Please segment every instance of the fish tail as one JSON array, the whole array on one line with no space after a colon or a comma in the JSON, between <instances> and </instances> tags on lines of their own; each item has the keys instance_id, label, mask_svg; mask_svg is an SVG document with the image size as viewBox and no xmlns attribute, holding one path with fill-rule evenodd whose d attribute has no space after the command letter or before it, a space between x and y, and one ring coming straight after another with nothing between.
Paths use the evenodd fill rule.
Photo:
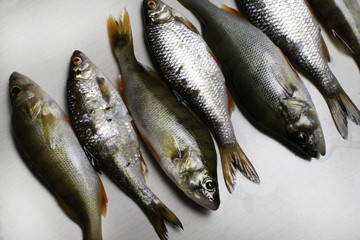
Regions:
<instances>
[{"instance_id":1,"label":"fish tail","mask_svg":"<svg viewBox=\"0 0 360 240\"><path fill-rule=\"evenodd\" d=\"M260 181L259 177L255 169L237 142L233 145L220 148L220 152L223 172L224 177L227 188L230 193L233 191L235 183L235 172L237 168L241 173L250 180L254 182L259 183Z\"/></svg>"},{"instance_id":2,"label":"fish tail","mask_svg":"<svg viewBox=\"0 0 360 240\"><path fill-rule=\"evenodd\" d=\"M161 240L165 240L168 239L167 230L165 223L166 222L183 229L183 227L180 221L174 213L169 209L158 199L153 202L151 207L143 208L145 209L145 213L149 220L153 226L157 234Z\"/></svg>"},{"instance_id":3,"label":"fish tail","mask_svg":"<svg viewBox=\"0 0 360 240\"><path fill-rule=\"evenodd\" d=\"M343 138L346 139L348 135L347 118L348 118L356 124L359 125L360 123L360 113L358 109L348 96L344 91L341 87L340 89L334 97L326 99L331 112L333 119L338 130Z\"/></svg>"},{"instance_id":4,"label":"fish tail","mask_svg":"<svg viewBox=\"0 0 360 240\"><path fill-rule=\"evenodd\" d=\"M129 48L133 51L133 40L131 26L129 17L128 13L126 9L124 9L124 11L122 15L119 20L120 21L117 21L110 15L108 19L108 33L111 45L113 50L116 52L116 49L127 46Z\"/></svg>"}]
</instances>

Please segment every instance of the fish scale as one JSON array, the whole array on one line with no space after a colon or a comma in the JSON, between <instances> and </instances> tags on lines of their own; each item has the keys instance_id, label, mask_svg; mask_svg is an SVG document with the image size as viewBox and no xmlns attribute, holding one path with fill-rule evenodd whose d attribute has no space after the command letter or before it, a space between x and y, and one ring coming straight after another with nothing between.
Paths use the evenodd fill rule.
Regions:
<instances>
[{"instance_id":1,"label":"fish scale","mask_svg":"<svg viewBox=\"0 0 360 240\"><path fill-rule=\"evenodd\" d=\"M359 126L360 123L360 113L355 105L343 90L338 81L327 64L328 53L322 38L320 31L320 27L306 4L303 0L238 0L245 10L252 24L253 24L265 33L284 53L293 63L309 77L326 100L336 126L343 138L347 138L348 133L347 122L347 117Z\"/></svg>"}]
</instances>

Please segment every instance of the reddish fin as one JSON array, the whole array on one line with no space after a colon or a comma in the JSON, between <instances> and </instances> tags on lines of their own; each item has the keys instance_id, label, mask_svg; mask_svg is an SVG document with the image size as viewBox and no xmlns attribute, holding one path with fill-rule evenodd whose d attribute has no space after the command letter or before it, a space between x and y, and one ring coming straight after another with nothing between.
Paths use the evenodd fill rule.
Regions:
<instances>
[{"instance_id":1,"label":"reddish fin","mask_svg":"<svg viewBox=\"0 0 360 240\"><path fill-rule=\"evenodd\" d=\"M125 82L120 75L119 75L117 79L118 85L118 91L122 99L126 106L127 106L126 96L125 87Z\"/></svg>"},{"instance_id":2,"label":"reddish fin","mask_svg":"<svg viewBox=\"0 0 360 240\"><path fill-rule=\"evenodd\" d=\"M324 57L327 62L330 62L330 56L328 48L322 36L321 38L322 44L322 48Z\"/></svg>"},{"instance_id":3,"label":"reddish fin","mask_svg":"<svg viewBox=\"0 0 360 240\"><path fill-rule=\"evenodd\" d=\"M183 229L182 225L180 221L174 213L170 210L159 200L158 199L158 203L152 203L152 207L145 209L149 211L145 211L146 214L149 220L153 226L157 234L161 240L167 240L168 238L167 233L167 229L165 223L166 222Z\"/></svg>"},{"instance_id":4,"label":"reddish fin","mask_svg":"<svg viewBox=\"0 0 360 240\"><path fill-rule=\"evenodd\" d=\"M330 110L334 121L337 128L343 138L346 139L348 135L347 118L348 118L358 125L360 124L360 113L358 109L344 91L343 89L340 89L336 95L334 97L326 99Z\"/></svg>"},{"instance_id":5,"label":"reddish fin","mask_svg":"<svg viewBox=\"0 0 360 240\"><path fill-rule=\"evenodd\" d=\"M240 146L236 143L235 145L227 147L219 148L220 152L223 172L225 183L229 192L233 192L235 183L235 173L236 169L240 170L244 176L255 183L259 183L260 181L259 177L255 169L242 150Z\"/></svg>"},{"instance_id":6,"label":"reddish fin","mask_svg":"<svg viewBox=\"0 0 360 240\"><path fill-rule=\"evenodd\" d=\"M228 110L230 117L232 113L235 109L235 103L233 98L229 90L227 88L228 102Z\"/></svg>"},{"instance_id":7,"label":"reddish fin","mask_svg":"<svg viewBox=\"0 0 360 240\"><path fill-rule=\"evenodd\" d=\"M244 15L235 9L227 6L228 5L222 4L222 9L226 12L232 15L240 18L248 22L249 22L249 19Z\"/></svg>"},{"instance_id":8,"label":"reddish fin","mask_svg":"<svg viewBox=\"0 0 360 240\"><path fill-rule=\"evenodd\" d=\"M101 212L103 216L106 216L107 212L107 207L108 199L106 194L105 189L101 180L99 176L98 178L99 178L100 191L101 197L101 206L100 204L101 208Z\"/></svg>"},{"instance_id":9,"label":"reddish fin","mask_svg":"<svg viewBox=\"0 0 360 240\"><path fill-rule=\"evenodd\" d=\"M132 33L129 16L127 11L128 10L124 9L124 12L121 20L120 18L118 23L112 16L109 16L108 21L108 33L111 45L113 49L119 44L130 43L132 46L133 42Z\"/></svg>"},{"instance_id":10,"label":"reddish fin","mask_svg":"<svg viewBox=\"0 0 360 240\"><path fill-rule=\"evenodd\" d=\"M96 80L98 84L100 91L104 100L108 103L110 102L110 91L108 86L105 82L105 79L102 77L97 77Z\"/></svg>"}]
</instances>

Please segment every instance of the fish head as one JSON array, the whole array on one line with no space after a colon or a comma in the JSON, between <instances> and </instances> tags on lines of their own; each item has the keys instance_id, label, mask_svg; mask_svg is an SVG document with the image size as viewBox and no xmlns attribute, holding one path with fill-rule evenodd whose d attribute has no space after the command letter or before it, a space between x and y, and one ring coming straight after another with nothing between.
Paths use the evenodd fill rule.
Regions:
<instances>
[{"instance_id":1,"label":"fish head","mask_svg":"<svg viewBox=\"0 0 360 240\"><path fill-rule=\"evenodd\" d=\"M317 157L320 152L321 155L325 155L325 143L321 126L316 111L314 107L310 105L305 101L297 99L286 99L283 104L283 113L285 117L286 123L286 127L287 137L293 144L312 157Z\"/></svg>"},{"instance_id":2,"label":"fish head","mask_svg":"<svg viewBox=\"0 0 360 240\"><path fill-rule=\"evenodd\" d=\"M144 0L143 3L143 15L145 23L152 24L160 23L170 21L173 17L173 9L161 1L159 0Z\"/></svg>"},{"instance_id":3,"label":"fish head","mask_svg":"<svg viewBox=\"0 0 360 240\"><path fill-rule=\"evenodd\" d=\"M20 113L25 117L30 117L35 120L41 111L44 101L44 97L47 96L39 86L32 80L26 76L21 74L17 72L11 74L9 81L9 90L10 98L12 109L12 111L16 111Z\"/></svg>"},{"instance_id":4,"label":"fish head","mask_svg":"<svg viewBox=\"0 0 360 240\"><path fill-rule=\"evenodd\" d=\"M195 171L187 175L186 182L186 189L188 189L188 196L200 205L204 207L209 209L214 210L218 209L220 202L218 184L215 177L210 176L209 172L204 169L203 170Z\"/></svg>"},{"instance_id":5,"label":"fish head","mask_svg":"<svg viewBox=\"0 0 360 240\"><path fill-rule=\"evenodd\" d=\"M83 81L93 79L96 74L96 69L94 65L91 61L85 54L78 50L75 50L71 58L70 69L70 79L73 79Z\"/></svg>"}]
</instances>

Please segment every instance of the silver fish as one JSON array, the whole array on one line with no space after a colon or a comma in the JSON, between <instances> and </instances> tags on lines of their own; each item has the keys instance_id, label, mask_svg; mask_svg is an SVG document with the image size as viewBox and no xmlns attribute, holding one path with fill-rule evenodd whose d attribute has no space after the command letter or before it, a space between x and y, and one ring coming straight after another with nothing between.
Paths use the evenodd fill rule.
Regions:
<instances>
[{"instance_id":1,"label":"silver fish","mask_svg":"<svg viewBox=\"0 0 360 240\"><path fill-rule=\"evenodd\" d=\"M163 77L171 87L193 110L197 114L206 122L214 136L219 147L221 157L223 173L228 190L232 193L235 182L235 173L236 169L240 170L248 179L255 182L259 182L259 178L254 168L238 144L231 121L228 108L228 96L224 77L219 66L210 50L194 26L186 19L173 9L159 0L143 0L143 11L146 33L146 38L153 57Z\"/></svg>"},{"instance_id":2,"label":"silver fish","mask_svg":"<svg viewBox=\"0 0 360 240\"><path fill-rule=\"evenodd\" d=\"M121 81L119 81L122 96L143 139L161 167L170 178L184 193L201 206L214 210L218 209L220 203L217 176L217 156L214 143L209 131L197 117L185 106L179 101L154 70L144 66L137 61L134 54L133 41L128 13L125 9L122 20L117 21L109 16L108 25L110 41L121 70Z\"/></svg>"},{"instance_id":3,"label":"silver fish","mask_svg":"<svg viewBox=\"0 0 360 240\"><path fill-rule=\"evenodd\" d=\"M160 239L167 239L167 230L164 222L166 221L178 227L182 227L181 222L161 201L149 188L145 182L144 175L147 171L147 168L141 154L138 139L132 125L132 120L119 94L113 85L107 78L90 60L86 55L79 51L75 51L71 59L70 74L67 86L68 105L70 114L70 118L75 132L81 144L85 149L93 160L96 166L107 174L132 200L136 202L146 215L153 226Z\"/></svg>"},{"instance_id":4,"label":"silver fish","mask_svg":"<svg viewBox=\"0 0 360 240\"><path fill-rule=\"evenodd\" d=\"M204 38L214 52L221 65L227 80L239 99L243 107L260 126L279 136L309 155L316 157L319 153L325 155L325 143L320 123L310 96L303 83L284 57L282 53L266 35L247 21L223 11L207 0L177 0L197 16L201 23ZM226 7L229 12L234 11Z\"/></svg>"},{"instance_id":5,"label":"silver fish","mask_svg":"<svg viewBox=\"0 0 360 240\"><path fill-rule=\"evenodd\" d=\"M83 240L102 240L101 219L101 214L106 215L106 210L107 198L100 179L96 174L79 143L72 129L67 116L50 96L45 93L36 83L29 78L14 71L10 78L10 96L12 108L12 128L15 138L21 149L25 153L26 159L31 167L35 172L47 185L54 194L60 205L69 216L83 228Z\"/></svg>"},{"instance_id":6,"label":"silver fish","mask_svg":"<svg viewBox=\"0 0 360 240\"><path fill-rule=\"evenodd\" d=\"M246 11L249 18L252 23L268 35L268 37L273 40L276 45L280 47L287 57L306 73L326 100L336 126L343 138L346 139L348 134L347 119L348 118L358 125L360 124L360 112L344 91L336 78L330 69L325 59L329 56L321 36L319 25L314 18L308 7L303 0L239 0Z\"/></svg>"}]
</instances>

